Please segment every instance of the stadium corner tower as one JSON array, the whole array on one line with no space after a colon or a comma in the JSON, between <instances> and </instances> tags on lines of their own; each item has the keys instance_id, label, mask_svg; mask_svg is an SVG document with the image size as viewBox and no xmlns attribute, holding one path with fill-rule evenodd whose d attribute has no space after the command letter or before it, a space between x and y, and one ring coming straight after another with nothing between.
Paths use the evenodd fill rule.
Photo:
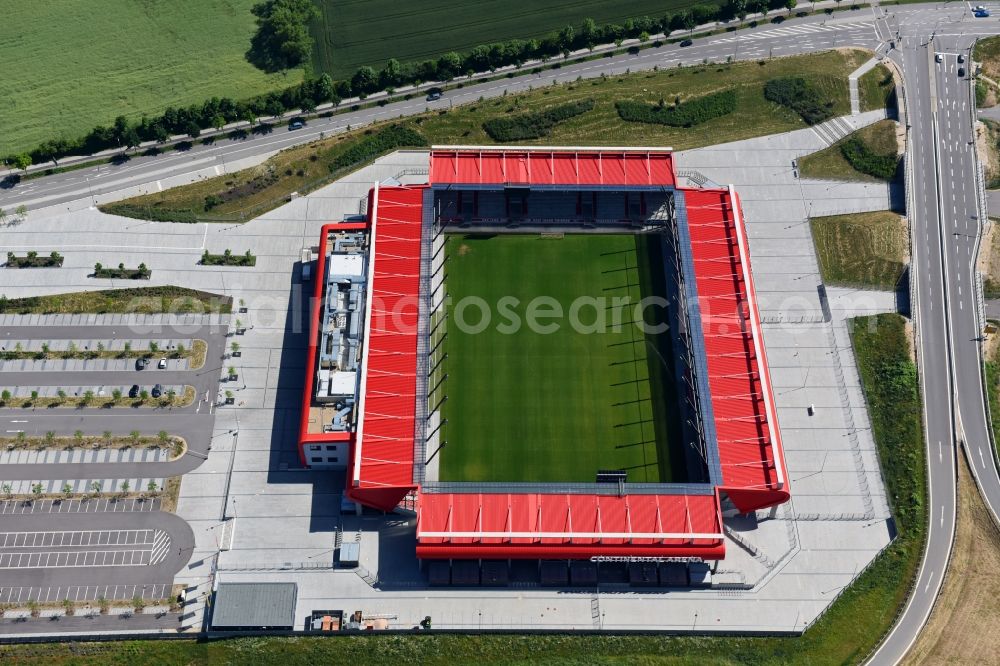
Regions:
<instances>
[{"instance_id":1,"label":"stadium corner tower","mask_svg":"<svg viewBox=\"0 0 1000 666\"><path fill-rule=\"evenodd\" d=\"M752 512L788 501L789 489L755 295L748 244L738 196L733 188L678 188L670 148L635 148L434 146L429 152L429 184L378 183L370 192L364 219L323 225L318 248L298 451L303 466L346 471L346 499L381 512L405 509L416 513L417 557L424 559L589 559L605 557L719 560L724 557L723 514ZM630 447L612 441L623 425L597 407L580 414L594 420L593 435L568 442L601 464L589 478L547 480L533 465L531 448L492 432L458 442L457 422L478 418L457 347L447 306L450 278L448 240L458 235L479 241L513 237L545 239L547 252L560 252L560 240L582 235L612 239L620 246L623 234L641 239L645 251L638 263L666 297L656 371L643 370L652 351L630 359L645 407L636 421L649 421L641 448L672 462L669 476L617 455ZM524 479L443 474L456 451L472 460L481 446L486 473L491 459L487 448L512 446L527 473ZM499 387L516 402L492 424L530 422L518 401L532 398L527 386ZM530 443L538 452L557 445L551 435ZM521 379L532 382L531 358ZM652 344L642 341L631 348L640 351ZM559 444L566 459L577 455Z\"/></svg>"}]
</instances>

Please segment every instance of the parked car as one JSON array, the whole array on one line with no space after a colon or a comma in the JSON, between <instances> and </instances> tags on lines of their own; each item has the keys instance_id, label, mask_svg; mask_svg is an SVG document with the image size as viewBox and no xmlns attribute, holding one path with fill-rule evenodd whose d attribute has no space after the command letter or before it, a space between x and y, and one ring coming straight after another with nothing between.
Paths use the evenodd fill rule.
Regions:
<instances>
[{"instance_id":1,"label":"parked car","mask_svg":"<svg viewBox=\"0 0 1000 666\"><path fill-rule=\"evenodd\" d=\"M163 394L163 389L161 384L157 384L152 388L151 394L153 398L158 398Z\"/></svg>"},{"instance_id":2,"label":"parked car","mask_svg":"<svg viewBox=\"0 0 1000 666\"><path fill-rule=\"evenodd\" d=\"M158 369L166 369L167 367L167 359L168 358L164 357L159 360L158 365Z\"/></svg>"},{"instance_id":3,"label":"parked car","mask_svg":"<svg viewBox=\"0 0 1000 666\"><path fill-rule=\"evenodd\" d=\"M936 53L935 56L935 63L939 63L943 62L943 54L941 53Z\"/></svg>"},{"instance_id":4,"label":"parked car","mask_svg":"<svg viewBox=\"0 0 1000 666\"><path fill-rule=\"evenodd\" d=\"M148 364L148 359L144 357L139 357L141 358L136 359L135 366L136 371L140 371L146 368Z\"/></svg>"},{"instance_id":5,"label":"parked car","mask_svg":"<svg viewBox=\"0 0 1000 666\"><path fill-rule=\"evenodd\" d=\"M130 389L128 393L128 398L137 398L139 394L140 390L139 385L133 385Z\"/></svg>"},{"instance_id":6,"label":"parked car","mask_svg":"<svg viewBox=\"0 0 1000 666\"><path fill-rule=\"evenodd\" d=\"M687 47L692 45L693 41L690 39L686 39L682 41L679 44L680 47Z\"/></svg>"}]
</instances>

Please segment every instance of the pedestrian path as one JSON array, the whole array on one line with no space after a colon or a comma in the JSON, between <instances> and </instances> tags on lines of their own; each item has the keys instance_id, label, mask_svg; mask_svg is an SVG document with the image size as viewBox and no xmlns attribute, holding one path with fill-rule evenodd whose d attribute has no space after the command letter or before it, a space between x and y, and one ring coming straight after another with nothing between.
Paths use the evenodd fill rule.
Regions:
<instances>
[{"instance_id":1,"label":"pedestrian path","mask_svg":"<svg viewBox=\"0 0 1000 666\"><path fill-rule=\"evenodd\" d=\"M877 58L871 58L849 75L849 84L851 111L852 116L861 114L859 87L858 81L860 77L873 69L880 63Z\"/></svg>"}]
</instances>

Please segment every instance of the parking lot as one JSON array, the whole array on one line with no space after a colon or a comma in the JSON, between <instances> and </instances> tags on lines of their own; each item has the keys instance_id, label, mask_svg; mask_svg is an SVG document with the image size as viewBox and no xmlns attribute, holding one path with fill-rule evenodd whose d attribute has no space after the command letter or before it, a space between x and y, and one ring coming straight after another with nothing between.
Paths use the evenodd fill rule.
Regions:
<instances>
[{"instance_id":1,"label":"parking lot","mask_svg":"<svg viewBox=\"0 0 1000 666\"><path fill-rule=\"evenodd\" d=\"M9 354L0 364L0 389L8 391L10 403L0 408L1 435L10 443L0 454L0 480L8 494L28 496L40 488L42 497L0 500L0 603L133 598L159 599L169 596L174 575L190 560L194 537L185 521L161 510L161 498L91 497L92 490L145 492L153 482L162 491L166 479L184 474L203 463L210 447L220 376L224 364L228 322L186 315L182 325L168 316L93 316L82 326L76 317L62 315L19 317L0 316L0 350ZM146 445L105 448L100 442L115 437L157 437L161 430L187 443L179 458L169 449ZM140 399L161 393L194 396L194 402L169 405L162 401ZM197 345L204 359L192 364L193 348ZM17 439L27 436L33 443L14 447ZM78 398L90 394L89 401L81 405ZM148 360L140 362L135 355L144 353Z\"/></svg>"}]
</instances>

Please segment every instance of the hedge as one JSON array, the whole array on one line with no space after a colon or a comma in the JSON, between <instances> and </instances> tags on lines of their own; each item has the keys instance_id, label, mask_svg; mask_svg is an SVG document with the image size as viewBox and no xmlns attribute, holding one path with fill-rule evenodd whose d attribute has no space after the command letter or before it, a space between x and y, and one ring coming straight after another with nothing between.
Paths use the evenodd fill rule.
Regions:
<instances>
[{"instance_id":1,"label":"hedge","mask_svg":"<svg viewBox=\"0 0 1000 666\"><path fill-rule=\"evenodd\" d=\"M426 139L414 129L400 125L392 125L367 136L353 145L331 162L329 167L332 172L359 164L391 151L407 147L422 147L427 145Z\"/></svg>"},{"instance_id":2,"label":"hedge","mask_svg":"<svg viewBox=\"0 0 1000 666\"><path fill-rule=\"evenodd\" d=\"M527 113L509 117L494 118L485 122L482 127L495 142L506 142L540 138L548 135L554 126L564 121L592 110L595 104L592 98L552 107L543 111Z\"/></svg>"},{"instance_id":3,"label":"hedge","mask_svg":"<svg viewBox=\"0 0 1000 666\"><path fill-rule=\"evenodd\" d=\"M767 81L764 88L764 96L768 100L787 107L799 114L807 124L812 125L825 121L833 116L833 101L824 101L820 92L810 83L802 77L784 77Z\"/></svg>"},{"instance_id":4,"label":"hedge","mask_svg":"<svg viewBox=\"0 0 1000 666\"><path fill-rule=\"evenodd\" d=\"M675 127L691 127L728 114L737 108L737 97L735 89L730 89L710 94L673 106L666 106L662 99L659 105L651 105L633 100L623 100L616 102L616 108L621 119L626 121L659 124Z\"/></svg>"},{"instance_id":5,"label":"hedge","mask_svg":"<svg viewBox=\"0 0 1000 666\"><path fill-rule=\"evenodd\" d=\"M843 142L840 147L842 155L855 170L884 180L892 180L896 175L899 158L895 155L878 154L872 151L866 143L856 137L850 137Z\"/></svg>"}]
</instances>

